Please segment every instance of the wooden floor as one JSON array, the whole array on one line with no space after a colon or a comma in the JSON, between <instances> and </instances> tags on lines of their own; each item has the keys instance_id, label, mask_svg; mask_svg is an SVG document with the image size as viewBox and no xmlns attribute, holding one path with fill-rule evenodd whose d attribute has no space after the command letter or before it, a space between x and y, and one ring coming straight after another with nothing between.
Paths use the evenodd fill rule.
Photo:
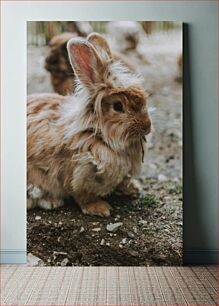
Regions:
<instances>
[{"instance_id":1,"label":"wooden floor","mask_svg":"<svg viewBox=\"0 0 219 306\"><path fill-rule=\"evenodd\" d=\"M65 305L79 306L86 305L97 305L101 306L114 305L135 306L148 305L217 305L217 291L218 287L217 272L217 266L199 267L77 267L29 267L21 265L3 265L1 268L1 305Z\"/></svg>"}]
</instances>

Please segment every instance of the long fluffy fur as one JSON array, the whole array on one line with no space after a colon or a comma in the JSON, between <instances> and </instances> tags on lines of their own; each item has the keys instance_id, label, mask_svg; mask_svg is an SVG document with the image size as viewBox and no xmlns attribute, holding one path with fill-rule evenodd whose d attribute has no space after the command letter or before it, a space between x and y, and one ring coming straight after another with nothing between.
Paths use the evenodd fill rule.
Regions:
<instances>
[{"instance_id":1,"label":"long fluffy fur","mask_svg":"<svg viewBox=\"0 0 219 306\"><path fill-rule=\"evenodd\" d=\"M145 131L145 127L150 126L150 120L146 110L146 96L140 85L140 79L132 74L119 63L108 61L105 65L104 75L100 76L103 81L90 88L84 85L78 80L74 95L65 97L55 94L32 95L28 97L27 157L28 175L28 184L35 185L41 189L47 197L61 198L68 196L73 196L85 212L84 205L115 190L128 177L133 177L140 172L142 152L141 147L141 138ZM121 100L130 110L130 114L125 117L124 122L118 122L120 115L111 110L111 99L115 96L119 96ZM96 212L93 214L102 214Z\"/></svg>"}]
</instances>

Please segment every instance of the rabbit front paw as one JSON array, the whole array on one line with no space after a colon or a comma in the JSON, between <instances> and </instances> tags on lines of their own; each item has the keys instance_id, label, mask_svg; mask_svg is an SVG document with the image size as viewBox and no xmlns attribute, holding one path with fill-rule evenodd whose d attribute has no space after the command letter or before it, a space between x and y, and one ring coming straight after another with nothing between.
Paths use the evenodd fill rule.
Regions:
<instances>
[{"instance_id":1,"label":"rabbit front paw","mask_svg":"<svg viewBox=\"0 0 219 306\"><path fill-rule=\"evenodd\" d=\"M42 198L44 196L44 192L41 188L37 186L32 184L28 184L27 187L27 209L29 210L35 208L37 205L38 207L38 200Z\"/></svg>"},{"instance_id":2,"label":"rabbit front paw","mask_svg":"<svg viewBox=\"0 0 219 306\"><path fill-rule=\"evenodd\" d=\"M129 196L133 196L135 197L139 195L142 191L142 188L139 182L135 179L131 179L129 180L125 180L117 187L116 192L117 194L121 194Z\"/></svg>"},{"instance_id":3,"label":"rabbit front paw","mask_svg":"<svg viewBox=\"0 0 219 306\"><path fill-rule=\"evenodd\" d=\"M58 198L59 199L54 198L50 196L50 197L43 198L38 200L38 203L37 203L39 207L44 209L46 210L50 210L58 208L64 205L64 201L63 200Z\"/></svg>"},{"instance_id":4,"label":"rabbit front paw","mask_svg":"<svg viewBox=\"0 0 219 306\"><path fill-rule=\"evenodd\" d=\"M84 214L91 215L95 215L103 217L109 217L110 215L110 211L112 208L108 203L102 200L98 200L98 201L86 204L81 207Z\"/></svg>"},{"instance_id":5,"label":"rabbit front paw","mask_svg":"<svg viewBox=\"0 0 219 306\"><path fill-rule=\"evenodd\" d=\"M29 210L35 208L37 205L36 201L32 198L27 198L27 210Z\"/></svg>"}]
</instances>

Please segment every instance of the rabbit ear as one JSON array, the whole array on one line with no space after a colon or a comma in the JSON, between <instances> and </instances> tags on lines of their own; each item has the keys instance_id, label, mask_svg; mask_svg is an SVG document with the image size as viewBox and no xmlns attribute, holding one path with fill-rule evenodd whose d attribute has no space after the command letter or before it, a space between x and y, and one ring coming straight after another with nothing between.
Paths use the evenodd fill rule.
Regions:
<instances>
[{"instance_id":1,"label":"rabbit ear","mask_svg":"<svg viewBox=\"0 0 219 306\"><path fill-rule=\"evenodd\" d=\"M94 32L89 35L88 35L87 39L100 53L105 58L110 59L112 58L112 54L108 43L106 39L101 35L97 33ZM103 54L104 53L106 54Z\"/></svg>"},{"instance_id":2,"label":"rabbit ear","mask_svg":"<svg viewBox=\"0 0 219 306\"><path fill-rule=\"evenodd\" d=\"M73 69L75 73L83 84L87 86L97 84L95 83L101 82L103 73L104 65L102 61L94 47L90 43L84 39L74 38L68 41L67 48L71 64Z\"/></svg>"}]
</instances>

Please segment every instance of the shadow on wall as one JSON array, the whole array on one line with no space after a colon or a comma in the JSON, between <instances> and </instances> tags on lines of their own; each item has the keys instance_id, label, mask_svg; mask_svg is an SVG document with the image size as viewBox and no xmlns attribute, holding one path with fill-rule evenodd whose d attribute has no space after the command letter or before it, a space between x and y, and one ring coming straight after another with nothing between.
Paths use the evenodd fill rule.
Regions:
<instances>
[{"instance_id":1,"label":"shadow on wall","mask_svg":"<svg viewBox=\"0 0 219 306\"><path fill-rule=\"evenodd\" d=\"M200 206L200 200L199 195L195 156L194 137L195 137L193 128L195 120L193 116L194 112L193 106L192 87L192 80L190 68L190 48L191 44L189 32L189 24L183 24L183 102L183 176L184 180L183 185L183 231L183 260L184 264L201 264L206 262L206 255L209 256L208 262L216 262L215 254L211 254L208 250L198 250L197 241L192 240L192 237L200 237L199 241L206 241L208 236L203 227Z\"/></svg>"}]
</instances>

